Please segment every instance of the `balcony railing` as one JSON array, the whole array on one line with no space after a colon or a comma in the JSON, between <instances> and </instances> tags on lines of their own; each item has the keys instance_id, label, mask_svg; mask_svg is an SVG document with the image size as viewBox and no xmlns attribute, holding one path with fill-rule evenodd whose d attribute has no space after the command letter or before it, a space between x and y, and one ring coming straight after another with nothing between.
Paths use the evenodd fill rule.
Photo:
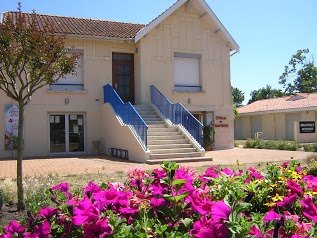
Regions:
<instances>
[{"instance_id":1,"label":"balcony railing","mask_svg":"<svg viewBox=\"0 0 317 238\"><path fill-rule=\"evenodd\" d=\"M120 97L110 84L108 84L104 86L104 103L110 103L116 113L121 119L123 122L131 127L137 136L141 143L144 149L147 150L147 131L148 127L147 125L135 109L130 102L124 103L121 99Z\"/></svg>"},{"instance_id":2,"label":"balcony railing","mask_svg":"<svg viewBox=\"0 0 317 238\"><path fill-rule=\"evenodd\" d=\"M150 88L151 90L151 101L162 113L166 118L170 119L173 124L179 124L185 128L197 142L201 145L202 145L202 134L203 124L196 119L183 105L179 103L175 104L172 104L160 91L156 89L156 87L152 85Z\"/></svg>"}]
</instances>

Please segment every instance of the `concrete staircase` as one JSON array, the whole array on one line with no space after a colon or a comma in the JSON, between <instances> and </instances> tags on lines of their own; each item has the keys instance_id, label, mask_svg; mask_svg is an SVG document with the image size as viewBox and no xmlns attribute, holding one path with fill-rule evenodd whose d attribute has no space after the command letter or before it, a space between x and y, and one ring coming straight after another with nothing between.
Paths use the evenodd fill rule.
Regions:
<instances>
[{"instance_id":1,"label":"concrete staircase","mask_svg":"<svg viewBox=\"0 0 317 238\"><path fill-rule=\"evenodd\" d=\"M170 125L163 120L157 113L153 108L152 105L134 105L135 108L140 115L147 124L149 126L148 131L148 148L150 151L150 159L146 162L151 164L155 163L159 163L163 161L175 159L175 161L181 162L185 160L188 161L198 161L206 160L206 157L201 157L202 155L201 151L192 144L187 136L183 134L181 130L176 126Z\"/></svg>"}]
</instances>

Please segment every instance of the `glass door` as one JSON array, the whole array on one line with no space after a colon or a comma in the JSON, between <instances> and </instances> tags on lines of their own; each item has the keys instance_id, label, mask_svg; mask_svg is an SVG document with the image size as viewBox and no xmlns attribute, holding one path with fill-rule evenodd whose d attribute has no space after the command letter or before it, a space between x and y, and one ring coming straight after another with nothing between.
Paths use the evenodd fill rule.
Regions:
<instances>
[{"instance_id":1,"label":"glass door","mask_svg":"<svg viewBox=\"0 0 317 238\"><path fill-rule=\"evenodd\" d=\"M58 153L79 152L85 152L84 135L84 115L80 114L54 114L49 116L50 128L50 153Z\"/></svg>"}]
</instances>

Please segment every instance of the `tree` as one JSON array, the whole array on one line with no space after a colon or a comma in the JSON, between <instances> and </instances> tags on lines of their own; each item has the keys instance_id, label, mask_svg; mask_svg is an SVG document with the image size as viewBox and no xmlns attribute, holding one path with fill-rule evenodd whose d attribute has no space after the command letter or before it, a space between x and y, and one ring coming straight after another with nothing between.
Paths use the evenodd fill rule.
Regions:
<instances>
[{"instance_id":1,"label":"tree","mask_svg":"<svg viewBox=\"0 0 317 238\"><path fill-rule=\"evenodd\" d=\"M25 210L24 199L24 195L22 181L22 161L24 112L25 108L30 101L33 93L43 87L56 82L62 77L70 73L75 73L77 53L69 56L64 48L65 34L55 34L52 27L49 23L38 24L37 20L37 16L35 12L28 18L21 11L21 6L19 3L18 12L4 18L0 26L0 89L9 97L13 99L19 108L18 123L18 136L17 143L15 147L17 160L17 181L18 203L18 210Z\"/></svg>"},{"instance_id":2,"label":"tree","mask_svg":"<svg viewBox=\"0 0 317 238\"><path fill-rule=\"evenodd\" d=\"M236 107L241 106L243 101L244 101L244 93L242 91L235 87L230 87L232 88L232 92L233 102Z\"/></svg>"},{"instance_id":3,"label":"tree","mask_svg":"<svg viewBox=\"0 0 317 238\"><path fill-rule=\"evenodd\" d=\"M317 92L317 68L314 64L314 60L312 56L308 61L306 56L309 52L309 49L304 49L302 50L298 50L296 54L294 54L289 62L289 65L285 66L283 74L279 77L279 84L283 85L284 90L285 88L285 93L289 94L300 93L298 92L304 93Z\"/></svg>"},{"instance_id":4,"label":"tree","mask_svg":"<svg viewBox=\"0 0 317 238\"><path fill-rule=\"evenodd\" d=\"M283 90L277 89L273 89L271 86L267 85L265 86L267 87L263 87L257 90L253 90L250 94L251 98L248 102L248 104L249 104L258 100L271 98L280 97L285 95L286 94L281 91Z\"/></svg>"}]
</instances>

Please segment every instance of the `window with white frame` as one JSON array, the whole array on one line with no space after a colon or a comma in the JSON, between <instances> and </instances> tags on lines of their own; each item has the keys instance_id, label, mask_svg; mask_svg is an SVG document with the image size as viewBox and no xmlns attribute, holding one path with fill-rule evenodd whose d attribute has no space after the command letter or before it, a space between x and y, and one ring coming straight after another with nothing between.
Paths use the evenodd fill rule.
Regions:
<instances>
[{"instance_id":1,"label":"window with white frame","mask_svg":"<svg viewBox=\"0 0 317 238\"><path fill-rule=\"evenodd\" d=\"M83 55L84 51L82 50L70 49L72 50L67 50L67 54L69 54L69 56L74 53L78 53L79 55L77 62L76 69L75 67L76 74L69 74L64 77L65 78L61 78L55 83L50 85L49 88L50 90L61 91L79 91L84 90L83 66Z\"/></svg>"},{"instance_id":2,"label":"window with white frame","mask_svg":"<svg viewBox=\"0 0 317 238\"><path fill-rule=\"evenodd\" d=\"M198 92L202 91L202 89L200 79L200 65L201 55L197 54L174 53L174 90L180 92Z\"/></svg>"}]
</instances>

